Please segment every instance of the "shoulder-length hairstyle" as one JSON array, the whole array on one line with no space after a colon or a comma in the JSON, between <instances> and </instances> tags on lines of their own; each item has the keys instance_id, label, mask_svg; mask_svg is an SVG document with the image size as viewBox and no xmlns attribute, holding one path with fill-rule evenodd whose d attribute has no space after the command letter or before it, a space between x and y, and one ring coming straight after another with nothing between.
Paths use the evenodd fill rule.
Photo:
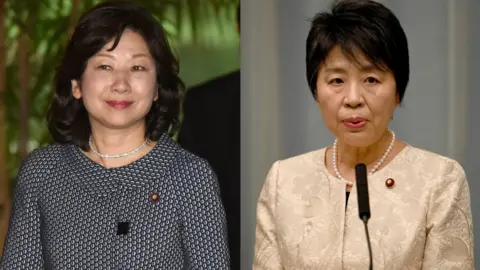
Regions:
<instances>
[{"instance_id":1,"label":"shoulder-length hairstyle","mask_svg":"<svg viewBox=\"0 0 480 270\"><path fill-rule=\"evenodd\" d=\"M56 143L72 143L85 151L89 150L88 140L91 133L91 128L87 112L82 101L74 98L72 92L72 80L80 81L87 65L88 60L97 53L108 43L113 40L113 45L109 50L115 49L124 31L128 29L141 35L144 39L156 64L156 68L158 99L153 104L146 116L146 132L145 137L155 142L166 132L170 132L170 136L178 129L179 121L180 99L185 87L179 76L179 67L178 62L170 47L165 30L157 20L143 7L128 1L113 1L100 4L82 15L67 46L64 54L55 76L55 90L53 99L49 110L47 119L49 132Z\"/></svg>"}]
</instances>

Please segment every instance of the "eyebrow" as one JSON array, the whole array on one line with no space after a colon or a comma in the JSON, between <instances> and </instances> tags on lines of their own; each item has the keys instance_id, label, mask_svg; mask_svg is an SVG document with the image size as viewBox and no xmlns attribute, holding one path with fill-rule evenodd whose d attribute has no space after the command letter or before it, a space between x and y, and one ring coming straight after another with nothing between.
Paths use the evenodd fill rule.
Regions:
<instances>
[{"instance_id":1,"label":"eyebrow","mask_svg":"<svg viewBox=\"0 0 480 270\"><path fill-rule=\"evenodd\" d=\"M360 69L363 72L381 71L383 71L380 68L372 64L368 63L369 64L362 65Z\"/></svg>"},{"instance_id":2,"label":"eyebrow","mask_svg":"<svg viewBox=\"0 0 480 270\"><path fill-rule=\"evenodd\" d=\"M328 67L323 71L326 73L347 73L346 69L338 67Z\"/></svg>"},{"instance_id":3,"label":"eyebrow","mask_svg":"<svg viewBox=\"0 0 480 270\"><path fill-rule=\"evenodd\" d=\"M135 58L139 58L143 57L150 58L149 54L143 53L137 53L135 54L132 55L133 60ZM111 55L112 54L103 53L99 53L95 55L98 57L105 57L113 59L115 59L115 56Z\"/></svg>"},{"instance_id":4,"label":"eyebrow","mask_svg":"<svg viewBox=\"0 0 480 270\"><path fill-rule=\"evenodd\" d=\"M372 64L368 63L369 64L361 65L360 70L362 72L383 71L376 66ZM326 73L343 73L343 74L347 73L347 70L345 68L341 67L328 67L323 71Z\"/></svg>"},{"instance_id":5,"label":"eyebrow","mask_svg":"<svg viewBox=\"0 0 480 270\"><path fill-rule=\"evenodd\" d=\"M137 58L144 57L151 58L149 54L145 53L137 53L133 55L132 58Z\"/></svg>"}]
</instances>

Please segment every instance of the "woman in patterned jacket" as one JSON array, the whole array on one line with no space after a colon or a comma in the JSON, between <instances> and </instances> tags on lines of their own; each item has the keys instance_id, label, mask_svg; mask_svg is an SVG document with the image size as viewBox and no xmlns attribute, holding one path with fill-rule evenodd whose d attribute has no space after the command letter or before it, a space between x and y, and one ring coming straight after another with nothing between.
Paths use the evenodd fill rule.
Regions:
<instances>
[{"instance_id":1,"label":"woman in patterned jacket","mask_svg":"<svg viewBox=\"0 0 480 270\"><path fill-rule=\"evenodd\" d=\"M55 78L55 92L48 119L49 129L55 144L33 151L20 169L14 193L12 213L0 269L229 269L225 213L220 198L216 177L207 162L181 149L170 136L177 126L179 109L179 98L184 85L178 75L177 61L171 51L164 30L149 12L133 3L120 1L100 4L82 16L69 42Z\"/></svg>"}]
</instances>

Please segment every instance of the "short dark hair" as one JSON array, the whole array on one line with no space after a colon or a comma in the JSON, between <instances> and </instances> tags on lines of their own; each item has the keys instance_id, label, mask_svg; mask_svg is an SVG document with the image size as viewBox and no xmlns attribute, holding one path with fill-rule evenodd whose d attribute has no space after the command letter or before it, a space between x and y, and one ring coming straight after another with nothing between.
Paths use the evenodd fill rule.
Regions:
<instances>
[{"instance_id":1,"label":"short dark hair","mask_svg":"<svg viewBox=\"0 0 480 270\"><path fill-rule=\"evenodd\" d=\"M407 39L403 29L393 12L381 4L370 0L340 0L333 2L330 13L326 12L319 13L313 18L306 42L306 72L309 88L316 99L316 86L318 74L320 67L325 61L333 47L338 46L350 59L355 59L356 52L362 52L372 64L383 70L388 70L393 73L396 83L396 90L401 102L404 96L409 79L409 55Z\"/></svg>"},{"instance_id":2,"label":"short dark hair","mask_svg":"<svg viewBox=\"0 0 480 270\"><path fill-rule=\"evenodd\" d=\"M68 44L55 76L55 93L48 114L48 127L51 135L57 143L72 143L86 151L89 149L88 140L91 132L91 128L87 112L82 101L73 97L71 80L80 80L85 70L88 60L105 46L109 42L113 40L114 44L109 50L115 49L124 31L128 29L140 34L144 39L156 64L156 69L158 98L153 104L146 116L146 132L145 137L156 142L164 132L170 132L170 136L178 129L180 100L185 87L178 74L179 70L178 62L170 47L165 30L157 20L144 8L129 1L113 1L101 3L82 15Z\"/></svg>"}]
</instances>

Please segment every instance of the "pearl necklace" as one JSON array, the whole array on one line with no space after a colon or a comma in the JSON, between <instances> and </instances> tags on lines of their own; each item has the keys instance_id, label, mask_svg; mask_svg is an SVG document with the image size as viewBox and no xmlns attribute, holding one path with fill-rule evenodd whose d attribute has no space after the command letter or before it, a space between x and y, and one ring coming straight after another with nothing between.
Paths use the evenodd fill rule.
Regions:
<instances>
[{"instance_id":1,"label":"pearl necklace","mask_svg":"<svg viewBox=\"0 0 480 270\"><path fill-rule=\"evenodd\" d=\"M337 139L335 139L333 146L333 154L332 152L333 166L334 171L336 174L337 178L338 178L344 181L348 187L352 187L354 182L346 180L340 173L337 162ZM369 173L369 175L372 175L383 163L388 156L392 149L393 149L394 143L396 139L395 133L391 130L389 129L392 135L392 139L390 144L384 154L374 167L373 167Z\"/></svg>"},{"instance_id":2,"label":"pearl necklace","mask_svg":"<svg viewBox=\"0 0 480 270\"><path fill-rule=\"evenodd\" d=\"M89 139L89 145L93 152L97 155L102 158L119 158L123 157L128 156L137 152L143 148L146 144L147 143L147 139L146 138L142 145L131 151L126 153L113 155L105 155L98 152L93 148L92 143L92 136L90 136Z\"/></svg>"}]
</instances>

